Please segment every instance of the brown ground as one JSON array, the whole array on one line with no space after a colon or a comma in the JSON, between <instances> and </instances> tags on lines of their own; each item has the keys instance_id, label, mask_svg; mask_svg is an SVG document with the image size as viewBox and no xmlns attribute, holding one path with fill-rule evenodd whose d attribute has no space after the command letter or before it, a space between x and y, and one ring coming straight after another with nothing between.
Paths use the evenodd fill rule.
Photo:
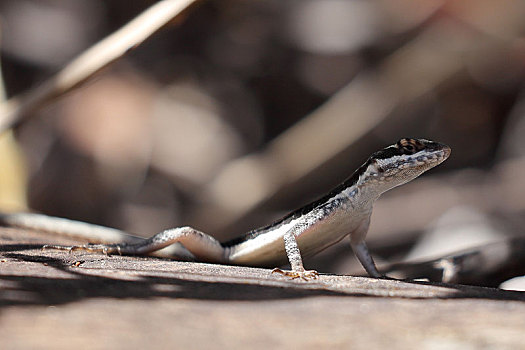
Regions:
<instances>
[{"instance_id":1,"label":"brown ground","mask_svg":"<svg viewBox=\"0 0 525 350\"><path fill-rule=\"evenodd\" d=\"M22 348L38 349L115 348L175 348L179 349L211 348L246 349L289 348L312 349L324 348L369 349L383 348L396 349L525 349L525 294L484 288L382 280L350 276L322 275L319 280L307 282L286 280L279 276L270 274L270 270L172 261L153 258L110 256L40 250L42 243L58 242L56 237L12 229L0 229L0 337L3 349Z\"/></svg>"}]
</instances>

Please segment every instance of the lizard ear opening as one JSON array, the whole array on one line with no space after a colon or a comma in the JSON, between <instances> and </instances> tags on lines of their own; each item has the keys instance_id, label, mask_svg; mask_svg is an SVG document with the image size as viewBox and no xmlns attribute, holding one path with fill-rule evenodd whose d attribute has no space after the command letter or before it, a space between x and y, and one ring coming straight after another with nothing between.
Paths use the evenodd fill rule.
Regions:
<instances>
[{"instance_id":1,"label":"lizard ear opening","mask_svg":"<svg viewBox=\"0 0 525 350\"><path fill-rule=\"evenodd\" d=\"M383 173L385 171L378 161L376 160L378 159L375 159L369 164L374 166L376 171L379 173Z\"/></svg>"}]
</instances>

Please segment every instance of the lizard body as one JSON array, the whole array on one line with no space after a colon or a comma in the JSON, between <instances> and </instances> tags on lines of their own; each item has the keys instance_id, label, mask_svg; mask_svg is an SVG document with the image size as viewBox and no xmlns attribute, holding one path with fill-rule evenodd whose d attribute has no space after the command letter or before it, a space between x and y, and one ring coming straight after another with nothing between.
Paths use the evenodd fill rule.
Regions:
<instances>
[{"instance_id":1,"label":"lizard body","mask_svg":"<svg viewBox=\"0 0 525 350\"><path fill-rule=\"evenodd\" d=\"M371 155L365 163L347 180L323 197L287 215L281 219L267 226L251 231L235 239L222 243L211 236L189 227L181 227L165 230L147 239L131 236L122 231L79 222L36 214L3 214L1 220L8 225L55 232L106 242L120 242L107 244L92 244L71 247L59 246L47 246L48 248L92 251L135 255L148 254L180 242L198 261L249 266L278 266L288 261L291 265L292 271L275 270L293 278L315 278L318 272L305 270L301 258L311 256L349 236L351 246L359 260L370 276L381 277L364 241L367 232L374 203L380 195L390 189L410 181L447 159L451 151L449 147L443 144L426 140L406 138Z\"/></svg>"}]
</instances>

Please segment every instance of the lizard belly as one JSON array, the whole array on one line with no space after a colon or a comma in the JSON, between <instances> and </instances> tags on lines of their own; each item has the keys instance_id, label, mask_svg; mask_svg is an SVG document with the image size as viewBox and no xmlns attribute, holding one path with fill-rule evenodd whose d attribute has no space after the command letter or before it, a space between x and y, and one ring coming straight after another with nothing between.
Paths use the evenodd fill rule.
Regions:
<instances>
[{"instance_id":1,"label":"lizard belly","mask_svg":"<svg viewBox=\"0 0 525 350\"><path fill-rule=\"evenodd\" d=\"M285 250L283 236L298 220L292 220L292 221L277 228L236 246L231 248L231 251L229 255L229 263L241 265L254 266L276 266L284 264L287 260L287 256Z\"/></svg>"},{"instance_id":2,"label":"lizard belly","mask_svg":"<svg viewBox=\"0 0 525 350\"><path fill-rule=\"evenodd\" d=\"M242 265L273 267L282 265L288 262L283 239L284 234L294 226L300 220L292 220L292 221L273 230L232 248L229 261L230 263ZM296 236L296 238L302 257L308 257L338 242L358 227L362 220L361 218L349 217L348 213L335 212L316 222Z\"/></svg>"},{"instance_id":3,"label":"lizard belly","mask_svg":"<svg viewBox=\"0 0 525 350\"><path fill-rule=\"evenodd\" d=\"M296 238L301 254L303 258L311 256L338 242L348 235L358 227L361 221L360 218L349 216L348 213L335 212L319 221L296 236Z\"/></svg>"}]
</instances>

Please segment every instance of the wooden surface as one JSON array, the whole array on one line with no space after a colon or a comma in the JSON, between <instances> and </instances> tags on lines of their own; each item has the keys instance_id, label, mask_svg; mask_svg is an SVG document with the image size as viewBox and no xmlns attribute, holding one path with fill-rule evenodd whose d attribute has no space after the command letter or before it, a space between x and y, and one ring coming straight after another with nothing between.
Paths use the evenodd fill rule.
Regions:
<instances>
[{"instance_id":1,"label":"wooden surface","mask_svg":"<svg viewBox=\"0 0 525 350\"><path fill-rule=\"evenodd\" d=\"M406 282L324 274L316 281L290 281L265 269L182 262L153 258L113 256L40 250L41 244L69 241L40 233L0 228L0 337L3 349L55 349L154 348L187 349L214 348L243 349L291 348L312 349L324 348L365 349L385 348L394 349L525 349L525 293L455 285L438 285L420 282Z\"/></svg>"}]
</instances>

